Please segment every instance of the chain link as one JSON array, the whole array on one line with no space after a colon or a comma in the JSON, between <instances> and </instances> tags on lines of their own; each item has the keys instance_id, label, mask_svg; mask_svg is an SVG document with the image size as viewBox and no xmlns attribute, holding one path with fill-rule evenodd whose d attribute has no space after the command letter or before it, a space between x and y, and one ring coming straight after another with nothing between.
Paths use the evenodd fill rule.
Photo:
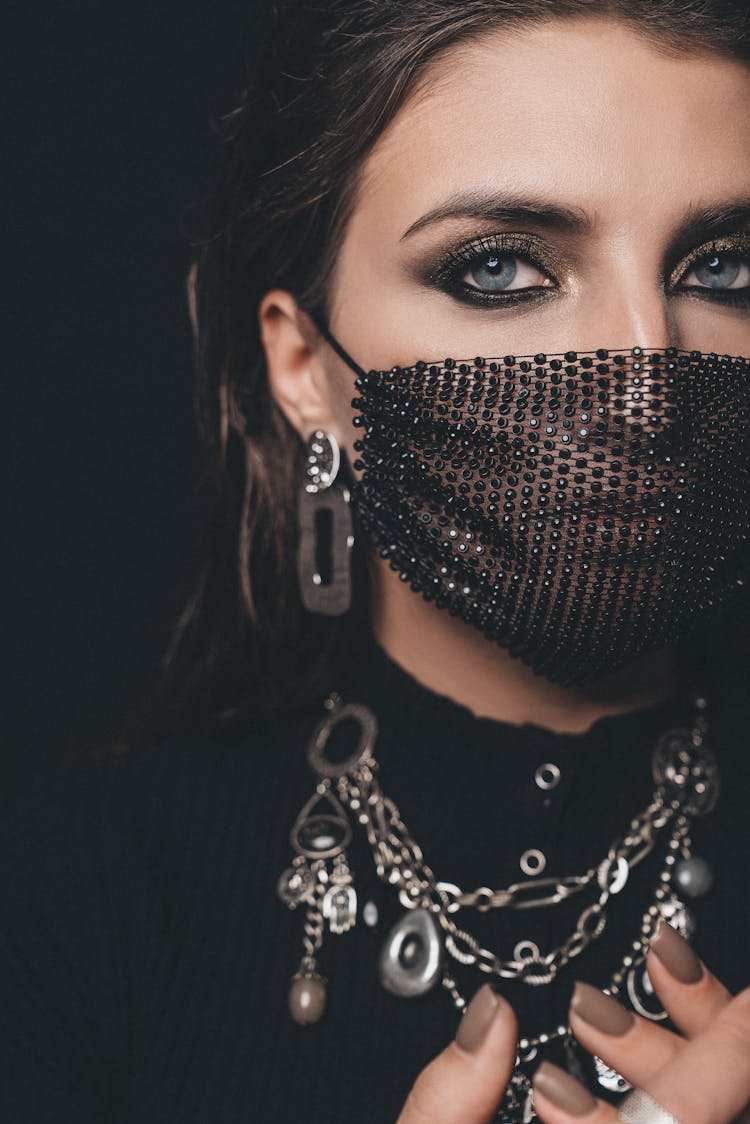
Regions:
<instances>
[{"instance_id":1,"label":"chain link","mask_svg":"<svg viewBox=\"0 0 750 1124\"><path fill-rule=\"evenodd\" d=\"M303 936L304 949L303 966L306 970L314 970L317 953L322 944L324 929L324 920L322 908L322 901L327 891L328 876L324 860L318 860L312 864L311 870L315 880L312 894L307 906L304 925Z\"/></svg>"},{"instance_id":2,"label":"chain link","mask_svg":"<svg viewBox=\"0 0 750 1124\"><path fill-rule=\"evenodd\" d=\"M378 876L399 888L399 898L404 908L425 908L434 914L445 932L447 950L459 963L476 966L480 971L508 979L520 979L533 986L550 981L564 965L582 953L604 931L607 921L606 906L611 895L620 892L633 868L653 850L661 831L672 822L670 849L682 836L679 800L666 801L657 787L647 807L630 821L626 833L612 844L602 862L579 875L520 882L498 890L483 886L467 892L452 883L439 882L425 860L421 849L410 834L394 801L383 793L378 780L378 765L371 752L350 771L337 778L338 796L358 815L373 853ZM496 908L522 910L560 903L594 885L599 889L598 899L581 910L572 933L560 946L539 958L501 959L453 921L453 915L463 908L476 908L480 913Z\"/></svg>"},{"instance_id":3,"label":"chain link","mask_svg":"<svg viewBox=\"0 0 750 1124\"><path fill-rule=\"evenodd\" d=\"M318 792L335 787L342 802L348 806L365 831L379 877L398 887L399 900L406 909L424 908L433 913L444 932L445 948L455 961L503 979L519 979L533 987L549 983L565 965L601 935L607 924L606 907L610 897L624 888L631 870L653 850L664 827L672 827L652 900L642 917L638 937L632 942L604 990L616 997L628 976L643 964L660 917L672 918L683 906L671 888L672 869L679 858L687 859L691 856L690 816L710 810L716 797L716 769L710 752L701 758L707 726L704 714L705 700L696 702L698 712L691 736L697 759L682 745L676 766L668 760L670 785L662 784L654 756L654 777L658 784L647 807L632 819L625 834L611 845L602 862L579 875L538 879L495 889L484 886L466 892L455 884L438 881L402 820L395 802L383 794L378 781L379 768L370 746L348 770L319 778ZM533 942L518 942L512 960L502 960L452 919L459 910L471 907L482 913L497 908L522 910L560 903L595 885L599 896L581 910L572 933L560 946L543 955ZM304 932L303 968L313 971L324 930L322 904L328 878L324 860L312 864L316 887L308 903ZM519 1040L518 1064L535 1058L538 1048L556 1039L572 1041L570 1027L563 1024L550 1032ZM461 1012L467 1005L450 970L443 968L442 983ZM332 717L343 700L335 693L324 704ZM698 803L690 803L691 789Z\"/></svg>"}]
</instances>

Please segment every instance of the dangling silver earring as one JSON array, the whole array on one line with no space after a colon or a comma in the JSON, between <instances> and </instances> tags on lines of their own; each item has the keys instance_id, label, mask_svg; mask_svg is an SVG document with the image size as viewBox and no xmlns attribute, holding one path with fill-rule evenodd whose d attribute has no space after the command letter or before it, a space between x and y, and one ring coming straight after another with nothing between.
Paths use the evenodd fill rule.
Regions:
<instances>
[{"instance_id":1,"label":"dangling silver earring","mask_svg":"<svg viewBox=\"0 0 750 1124\"><path fill-rule=\"evenodd\" d=\"M340 450L335 436L323 430L315 430L307 440L305 479L299 493L298 511L299 527L298 576L303 604L311 612L328 615L342 615L351 605L351 576L350 555L354 542L352 518L349 505L350 495L348 488L337 480L341 462Z\"/></svg>"}]
</instances>

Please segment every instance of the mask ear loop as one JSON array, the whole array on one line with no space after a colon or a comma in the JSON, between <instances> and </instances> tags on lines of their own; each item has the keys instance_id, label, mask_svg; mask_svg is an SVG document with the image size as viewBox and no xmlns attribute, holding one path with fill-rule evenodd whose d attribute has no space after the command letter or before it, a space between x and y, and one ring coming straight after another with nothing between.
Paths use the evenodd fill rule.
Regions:
<instances>
[{"instance_id":1,"label":"mask ear loop","mask_svg":"<svg viewBox=\"0 0 750 1124\"><path fill-rule=\"evenodd\" d=\"M307 312L319 332L337 354L350 368L357 375L361 377L365 375L365 371L348 353L333 335L330 331L322 315L316 311L307 309Z\"/></svg>"}]
</instances>

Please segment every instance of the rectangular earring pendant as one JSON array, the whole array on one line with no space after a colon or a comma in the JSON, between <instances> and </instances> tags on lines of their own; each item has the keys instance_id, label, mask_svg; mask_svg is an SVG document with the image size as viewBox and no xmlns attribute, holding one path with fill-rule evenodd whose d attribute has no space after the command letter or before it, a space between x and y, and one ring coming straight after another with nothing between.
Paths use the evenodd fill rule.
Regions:
<instances>
[{"instance_id":1,"label":"rectangular earring pendant","mask_svg":"<svg viewBox=\"0 0 750 1124\"><path fill-rule=\"evenodd\" d=\"M326 615L342 615L351 607L352 591L350 555L354 540L348 488L337 485L312 493L304 487L300 490L298 508L299 530L298 577L303 604L308 611Z\"/></svg>"}]
</instances>

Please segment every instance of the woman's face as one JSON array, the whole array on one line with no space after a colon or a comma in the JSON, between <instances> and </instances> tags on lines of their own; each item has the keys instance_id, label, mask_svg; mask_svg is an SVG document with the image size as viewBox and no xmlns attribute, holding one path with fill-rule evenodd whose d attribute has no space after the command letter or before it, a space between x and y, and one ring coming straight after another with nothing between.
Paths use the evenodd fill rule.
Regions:
<instances>
[{"instance_id":1,"label":"woman's face","mask_svg":"<svg viewBox=\"0 0 750 1124\"><path fill-rule=\"evenodd\" d=\"M646 40L612 20L557 22L533 29L492 32L448 52L426 72L423 81L375 145L363 167L357 199L343 241L333 281L330 327L349 352L366 370L430 359L669 345L743 355L750 354L750 68L717 55L663 57ZM324 357L334 423L346 446L351 446L351 371L330 351Z\"/></svg>"}]
</instances>

